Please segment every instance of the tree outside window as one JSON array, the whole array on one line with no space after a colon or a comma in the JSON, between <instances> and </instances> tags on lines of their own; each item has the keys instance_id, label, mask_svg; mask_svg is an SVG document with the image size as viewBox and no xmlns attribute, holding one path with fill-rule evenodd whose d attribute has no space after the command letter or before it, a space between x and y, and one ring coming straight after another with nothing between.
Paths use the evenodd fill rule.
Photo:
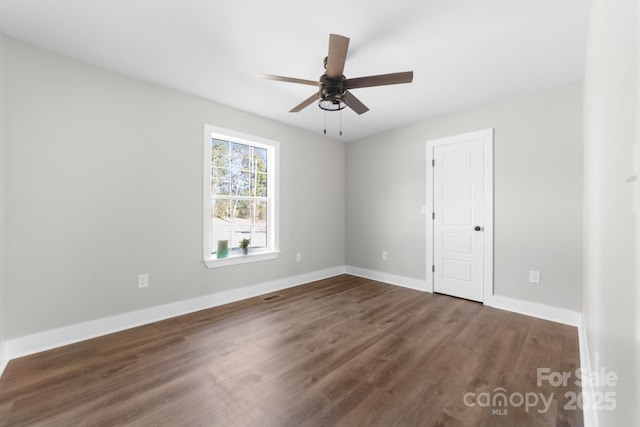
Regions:
<instances>
[{"instance_id":1,"label":"tree outside window","mask_svg":"<svg viewBox=\"0 0 640 427\"><path fill-rule=\"evenodd\" d=\"M229 250L233 251L239 247L239 242L245 238L250 239L250 248L267 248L269 244L268 227L269 198L268 189L269 172L268 167L268 149L260 146L213 138L211 138L211 253L215 254L218 240L229 240Z\"/></svg>"}]
</instances>

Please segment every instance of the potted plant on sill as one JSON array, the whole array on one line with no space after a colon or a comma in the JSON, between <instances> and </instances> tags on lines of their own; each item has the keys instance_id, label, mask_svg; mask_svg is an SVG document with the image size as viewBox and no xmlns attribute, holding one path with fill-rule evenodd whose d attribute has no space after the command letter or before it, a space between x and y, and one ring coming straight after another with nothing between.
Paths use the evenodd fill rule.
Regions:
<instances>
[{"instance_id":1,"label":"potted plant on sill","mask_svg":"<svg viewBox=\"0 0 640 427\"><path fill-rule=\"evenodd\" d=\"M244 238L239 242L239 246L242 250L243 254L246 255L248 254L248 248L250 243L250 239Z\"/></svg>"}]
</instances>

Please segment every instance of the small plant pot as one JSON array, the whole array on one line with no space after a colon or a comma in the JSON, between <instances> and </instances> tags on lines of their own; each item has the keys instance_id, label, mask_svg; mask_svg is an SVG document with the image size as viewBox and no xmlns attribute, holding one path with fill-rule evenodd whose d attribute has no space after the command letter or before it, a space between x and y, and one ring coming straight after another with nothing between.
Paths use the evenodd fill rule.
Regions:
<instances>
[{"instance_id":1,"label":"small plant pot","mask_svg":"<svg viewBox=\"0 0 640 427\"><path fill-rule=\"evenodd\" d=\"M247 255L248 253L248 247L244 247L246 248L241 248L242 250L243 255Z\"/></svg>"}]
</instances>

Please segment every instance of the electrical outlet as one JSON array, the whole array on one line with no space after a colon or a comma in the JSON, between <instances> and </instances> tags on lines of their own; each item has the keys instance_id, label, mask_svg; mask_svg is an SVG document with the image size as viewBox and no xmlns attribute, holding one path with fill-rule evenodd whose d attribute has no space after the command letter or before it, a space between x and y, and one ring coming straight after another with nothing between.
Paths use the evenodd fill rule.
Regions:
<instances>
[{"instance_id":1,"label":"electrical outlet","mask_svg":"<svg viewBox=\"0 0 640 427\"><path fill-rule=\"evenodd\" d=\"M541 275L540 271L529 271L529 281L530 283L539 284L541 279Z\"/></svg>"},{"instance_id":2,"label":"electrical outlet","mask_svg":"<svg viewBox=\"0 0 640 427\"><path fill-rule=\"evenodd\" d=\"M382 260L387 260L388 258L388 252L386 251L382 251Z\"/></svg>"},{"instance_id":3,"label":"electrical outlet","mask_svg":"<svg viewBox=\"0 0 640 427\"><path fill-rule=\"evenodd\" d=\"M302 260L302 254L300 253L296 253L296 262L301 262Z\"/></svg>"},{"instance_id":4,"label":"electrical outlet","mask_svg":"<svg viewBox=\"0 0 640 427\"><path fill-rule=\"evenodd\" d=\"M149 286L149 275L147 274L139 274L138 277L138 288L145 288Z\"/></svg>"}]
</instances>

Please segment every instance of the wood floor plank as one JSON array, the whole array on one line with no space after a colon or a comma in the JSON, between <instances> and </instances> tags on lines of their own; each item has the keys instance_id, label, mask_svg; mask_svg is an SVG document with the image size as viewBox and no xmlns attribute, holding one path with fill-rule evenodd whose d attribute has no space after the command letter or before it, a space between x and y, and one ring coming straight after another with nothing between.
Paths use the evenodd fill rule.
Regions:
<instances>
[{"instance_id":1,"label":"wood floor plank","mask_svg":"<svg viewBox=\"0 0 640 427\"><path fill-rule=\"evenodd\" d=\"M560 386L536 384L538 367L565 373L579 368L579 354L576 328L490 308L474 302L402 288L359 277L343 275L116 333L11 361L0 379L0 427L27 426L295 426L470 426L583 426L582 412L565 408L564 394L581 391L573 382ZM546 397L554 394L544 412L508 401L506 406L484 405L482 398L494 399L502 389L507 393L541 393Z\"/></svg>"}]
</instances>

